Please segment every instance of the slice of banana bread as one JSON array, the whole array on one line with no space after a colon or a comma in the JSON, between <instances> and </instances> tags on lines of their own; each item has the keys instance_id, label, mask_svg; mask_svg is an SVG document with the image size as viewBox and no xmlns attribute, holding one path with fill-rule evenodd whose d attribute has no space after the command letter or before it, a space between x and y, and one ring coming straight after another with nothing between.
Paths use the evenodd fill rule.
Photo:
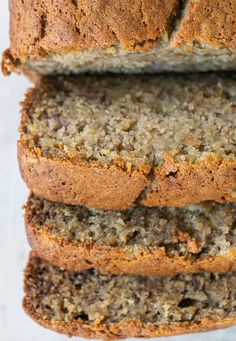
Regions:
<instances>
[{"instance_id":1,"label":"slice of banana bread","mask_svg":"<svg viewBox=\"0 0 236 341\"><path fill-rule=\"evenodd\" d=\"M118 0L114 1L92 0L62 0L58 3L50 0L10 0L11 28L11 48L5 52L3 62L3 70L7 74L13 70L17 71L38 72L42 74L69 73L75 73L87 71L103 71L136 72L216 70L236 69L236 2L227 0L190 0L186 1L178 0Z\"/></svg>"},{"instance_id":2,"label":"slice of banana bread","mask_svg":"<svg viewBox=\"0 0 236 341\"><path fill-rule=\"evenodd\" d=\"M150 208L140 206L126 211L101 211L78 206L71 206L49 202L31 195L26 206L26 231L31 245L38 255L55 265L60 266L72 271L78 271L95 268L103 272L115 274L126 273L141 275L171 275L182 272L187 273L207 271L214 272L223 272L236 270L236 204L217 204L212 202L183 208L154 207Z\"/></svg>"},{"instance_id":3,"label":"slice of banana bread","mask_svg":"<svg viewBox=\"0 0 236 341\"><path fill-rule=\"evenodd\" d=\"M80 273L71 272L55 267L40 259L32 256L25 271L25 292L24 307L26 312L37 322L43 326L68 335L92 338L113 339L131 337L157 337L185 333L205 331L229 326L236 323L236 274L231 272L226 274L212 274L206 273L191 275L178 275L174 277L149 277L118 275L104 276L92 270Z\"/></svg>"},{"instance_id":4,"label":"slice of banana bread","mask_svg":"<svg viewBox=\"0 0 236 341\"><path fill-rule=\"evenodd\" d=\"M71 204L81 204L100 209L127 209L138 203L149 206L165 205L172 206L181 206L207 200L214 200L219 202L236 201L236 104L235 100L236 88L236 79L233 74L227 77L209 74L188 76L91 76L48 78L29 91L23 104L23 114L21 128L21 138L19 142L19 160L23 177L31 190L37 195L49 200Z\"/></svg>"}]
</instances>

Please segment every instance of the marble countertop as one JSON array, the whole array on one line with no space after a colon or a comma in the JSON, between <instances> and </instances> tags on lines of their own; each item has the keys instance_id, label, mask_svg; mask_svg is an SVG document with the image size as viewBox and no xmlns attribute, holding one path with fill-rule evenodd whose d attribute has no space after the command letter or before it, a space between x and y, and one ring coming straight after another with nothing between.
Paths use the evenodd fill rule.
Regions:
<instances>
[{"instance_id":1,"label":"marble countertop","mask_svg":"<svg viewBox=\"0 0 236 341\"><path fill-rule=\"evenodd\" d=\"M1 227L0 250L0 341L61 341L70 340L65 336L56 334L42 328L34 323L25 315L21 306L23 294L23 269L27 260L29 249L24 231L23 212L22 207L27 197L28 192L20 177L18 169L16 154L17 129L20 117L18 103L22 100L25 90L29 84L27 80L22 77L13 75L11 78L5 78L0 74L0 205ZM236 327L205 334L199 334L157 339L161 341L235 341L236 339ZM8 19L7 0L0 0L0 52L8 46Z\"/></svg>"}]
</instances>

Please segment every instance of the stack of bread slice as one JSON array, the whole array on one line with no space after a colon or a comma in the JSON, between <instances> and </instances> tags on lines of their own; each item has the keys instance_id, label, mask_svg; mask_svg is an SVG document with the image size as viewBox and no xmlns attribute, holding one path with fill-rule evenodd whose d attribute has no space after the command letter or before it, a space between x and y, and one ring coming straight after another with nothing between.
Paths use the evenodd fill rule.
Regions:
<instances>
[{"instance_id":1,"label":"stack of bread slice","mask_svg":"<svg viewBox=\"0 0 236 341\"><path fill-rule=\"evenodd\" d=\"M229 326L236 323L236 78L234 73L149 74L154 71L204 71L236 69L236 4L231 1L192 0L142 1L65 0L58 2L47 1L11 0L11 48L4 53L3 70L7 75L12 71L23 72L35 80L35 86L27 92L22 108L18 154L21 173L31 193L25 207L26 231L32 250L25 272L25 289L24 308L33 319L43 326L68 335L99 338L152 337L210 330ZM107 74L100 71L116 71Z\"/></svg>"}]
</instances>

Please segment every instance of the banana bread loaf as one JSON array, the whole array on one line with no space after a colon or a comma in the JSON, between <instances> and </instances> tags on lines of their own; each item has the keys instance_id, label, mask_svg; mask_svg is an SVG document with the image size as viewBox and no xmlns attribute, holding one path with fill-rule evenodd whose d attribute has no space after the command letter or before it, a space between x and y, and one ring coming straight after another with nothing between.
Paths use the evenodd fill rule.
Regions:
<instances>
[{"instance_id":1,"label":"banana bread loaf","mask_svg":"<svg viewBox=\"0 0 236 341\"><path fill-rule=\"evenodd\" d=\"M102 272L115 274L126 273L141 275L171 275L182 272L187 273L206 271L215 272L223 272L236 270L236 204L218 204L211 202L203 204L181 208L153 207L154 208L138 207L125 211L101 211L78 206L71 206L49 202L31 195L26 206L26 227L28 238L32 247L40 257L56 265L72 271L79 271L94 268L98 269Z\"/></svg>"},{"instance_id":2,"label":"banana bread loaf","mask_svg":"<svg viewBox=\"0 0 236 341\"><path fill-rule=\"evenodd\" d=\"M5 52L3 60L3 70L7 74L13 70L17 71L38 72L42 74L75 73L87 71L111 71L132 72L179 71L236 69L236 2L228 0L190 0L186 1L178 0L128 0L105 1L101 0L60 0L60 3L49 0L26 0L22 1L10 0L11 26L11 48Z\"/></svg>"},{"instance_id":3,"label":"banana bread loaf","mask_svg":"<svg viewBox=\"0 0 236 341\"><path fill-rule=\"evenodd\" d=\"M29 91L23 104L23 114L21 128L21 138L18 145L20 166L23 177L31 190L37 195L49 200L76 205L86 205L100 209L127 209L138 203L148 206L181 206L202 201L211 200L222 202L236 202L236 104L235 100L236 88L236 80L234 75L224 76L213 75L171 76L90 76L49 78L45 79L33 89Z\"/></svg>"},{"instance_id":4,"label":"banana bread loaf","mask_svg":"<svg viewBox=\"0 0 236 341\"><path fill-rule=\"evenodd\" d=\"M25 292L24 307L27 314L39 324L55 331L73 336L79 336L91 338L113 339L131 337L157 337L185 333L205 331L229 326L236 323L236 308L235 304L236 286L236 273L216 274L205 273L192 275L178 275L174 277L149 277L118 275L104 276L92 270L80 273L67 271L53 266L42 260L32 256L25 272Z\"/></svg>"}]
</instances>

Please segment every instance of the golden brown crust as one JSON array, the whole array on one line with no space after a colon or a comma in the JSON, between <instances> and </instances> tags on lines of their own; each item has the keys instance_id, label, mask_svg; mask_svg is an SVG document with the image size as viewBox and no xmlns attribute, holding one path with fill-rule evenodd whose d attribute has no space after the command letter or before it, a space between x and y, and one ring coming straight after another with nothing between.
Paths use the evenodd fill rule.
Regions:
<instances>
[{"instance_id":1,"label":"golden brown crust","mask_svg":"<svg viewBox=\"0 0 236 341\"><path fill-rule=\"evenodd\" d=\"M222 203L227 201L236 202L235 190L236 186L236 160L220 160L215 157L197 164L172 164L168 158L163 167L153 169L153 173L146 174L139 170L127 172L115 165L108 166L95 163L82 163L78 160L60 159L45 157L30 149L26 143L19 141L18 146L18 156L22 176L31 191L38 196L52 201L75 205L87 205L95 208L109 210L122 210L132 207L138 203L148 206L174 206L179 207L207 200L213 200ZM173 167L177 170L172 173Z\"/></svg>"},{"instance_id":2,"label":"golden brown crust","mask_svg":"<svg viewBox=\"0 0 236 341\"><path fill-rule=\"evenodd\" d=\"M36 254L32 252L27 266L25 270L25 282L24 286L25 296L23 303L24 308L27 314L36 322L42 326L53 330L60 333L66 334L70 336L79 336L87 338L104 339L115 339L131 337L157 337L207 331L224 328L228 327L236 323L236 318L225 318L224 320L220 320L213 317L205 318L196 322L176 322L171 325L147 326L139 320L133 320L110 324L109 326L102 323L89 323L79 320L66 323L64 322L57 322L48 320L44 317L36 313L33 308L31 302L31 288L30 281L26 280L30 278L33 271L32 261Z\"/></svg>"},{"instance_id":3,"label":"golden brown crust","mask_svg":"<svg viewBox=\"0 0 236 341\"><path fill-rule=\"evenodd\" d=\"M2 73L6 76L10 75L10 73L14 71L16 63L11 54L10 49L8 49L3 52L1 65Z\"/></svg>"},{"instance_id":4,"label":"golden brown crust","mask_svg":"<svg viewBox=\"0 0 236 341\"><path fill-rule=\"evenodd\" d=\"M154 168L154 186L156 187L156 191L149 191L146 197L140 203L146 206L173 206L182 207L186 205L203 201L212 200L222 203L229 201L230 202L236 202L236 197L235 193L236 185L236 160L221 160L216 156L196 164L191 164L185 163L181 164L177 164L169 158L167 158L163 168ZM174 168L174 173L172 176L172 171Z\"/></svg>"},{"instance_id":5,"label":"golden brown crust","mask_svg":"<svg viewBox=\"0 0 236 341\"><path fill-rule=\"evenodd\" d=\"M46 157L39 156L28 148L25 144L20 142L18 145L20 167L23 178L35 194L41 197L54 201L73 204L88 205L95 208L110 209L125 209L133 206L136 199L146 186L148 182L147 178L140 172L136 171L129 173L114 165L109 167L102 166L97 164L84 164L76 160L70 160L50 159Z\"/></svg>"},{"instance_id":6,"label":"golden brown crust","mask_svg":"<svg viewBox=\"0 0 236 341\"><path fill-rule=\"evenodd\" d=\"M179 273L195 273L204 271L215 272L236 271L236 248L231 248L227 254L223 255L190 258L182 256L176 257L170 257L166 255L164 247L160 247L155 250L141 249L134 250L130 247L121 247L95 246L91 243L70 242L63 238L51 235L46 229L40 229L34 218L34 214L29 204L26 207L25 223L28 239L31 246L39 257L55 265L71 271L80 271L95 268L104 273L121 274L123 273L149 276L153 275L164 276L173 275Z\"/></svg>"},{"instance_id":7,"label":"golden brown crust","mask_svg":"<svg viewBox=\"0 0 236 341\"><path fill-rule=\"evenodd\" d=\"M170 19L176 14L180 0L169 0L164 2L161 0L147 0L143 1L139 0L125 1L121 0L111 1L95 0L97 1L83 0L77 1L62 0L59 5L48 0L43 2L38 0L34 1L26 0L22 3L17 0L10 0L11 24L11 52L14 57L24 58L30 55L43 56L48 53L55 53L68 52L74 50L78 51L100 47L104 48L115 45L119 43L126 49L138 50L152 47L155 41L168 31Z\"/></svg>"},{"instance_id":8,"label":"golden brown crust","mask_svg":"<svg viewBox=\"0 0 236 341\"><path fill-rule=\"evenodd\" d=\"M88 51L92 49L109 49L115 46L120 46L123 51L147 51L158 45L160 40L166 41L170 38L168 45L173 48L182 45L199 43L217 47L236 48L236 2L225 0L217 2L213 0L200 0L196 1L188 0L183 19L179 22L182 10L182 0L170 0L166 1L156 0L109 1L97 0L92 2L88 0L74 1L66 0L60 1L60 7L48 0L42 1L25 0L24 3L17 0L10 0L10 8L11 18L10 29L11 47L3 57L3 72L7 74L16 70L20 61L24 65L28 58L40 59L50 54L66 53L84 51Z\"/></svg>"},{"instance_id":9,"label":"golden brown crust","mask_svg":"<svg viewBox=\"0 0 236 341\"><path fill-rule=\"evenodd\" d=\"M175 46L185 43L197 41L204 42L217 47L223 47L236 48L236 2L226 0L222 1L208 0L201 0L195 1L191 0L190 2L188 11L186 16L182 21L179 29L174 39L173 44Z\"/></svg>"}]
</instances>

